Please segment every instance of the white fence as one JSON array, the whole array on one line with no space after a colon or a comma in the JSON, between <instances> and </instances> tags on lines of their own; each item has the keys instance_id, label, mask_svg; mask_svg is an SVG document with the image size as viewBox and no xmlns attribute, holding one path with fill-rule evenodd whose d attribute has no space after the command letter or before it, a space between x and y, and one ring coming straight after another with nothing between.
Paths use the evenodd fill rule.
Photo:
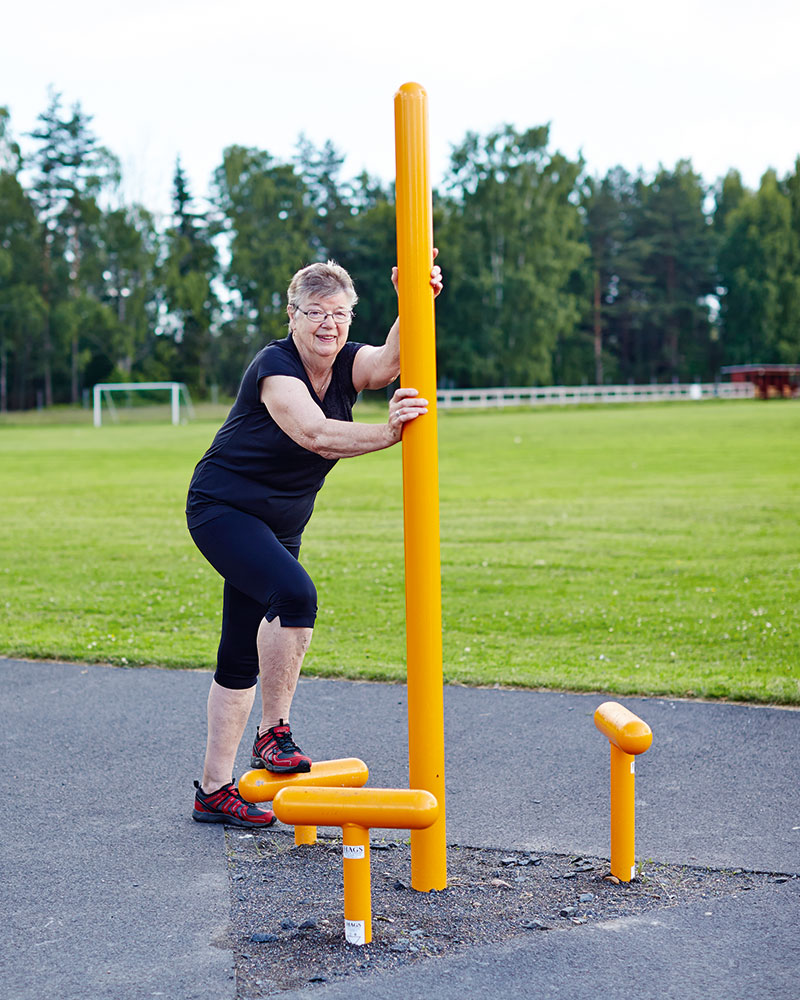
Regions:
<instances>
[{"instance_id":1,"label":"white fence","mask_svg":"<svg viewBox=\"0 0 800 1000\"><path fill-rule=\"evenodd\" d=\"M697 400L711 398L753 398L755 394L754 384L747 382L705 383L587 386L511 387L453 390L437 390L437 403L440 408L488 408L525 406L639 402L677 400Z\"/></svg>"}]
</instances>

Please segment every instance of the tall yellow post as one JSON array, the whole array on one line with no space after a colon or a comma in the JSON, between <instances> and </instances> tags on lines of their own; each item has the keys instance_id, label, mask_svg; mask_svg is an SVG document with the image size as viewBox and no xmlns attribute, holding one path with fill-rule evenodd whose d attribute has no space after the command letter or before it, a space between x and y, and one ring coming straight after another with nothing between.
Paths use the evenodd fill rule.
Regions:
<instances>
[{"instance_id":1,"label":"tall yellow post","mask_svg":"<svg viewBox=\"0 0 800 1000\"><path fill-rule=\"evenodd\" d=\"M405 83L395 95L397 253L402 386L413 387L429 401L427 413L404 428L402 445L404 519L410 787L430 791L441 806L438 820L428 828L411 832L412 887L423 892L447 887L445 809L441 602L434 300L430 280L433 257L432 190L430 185L427 98L424 88L416 83Z\"/></svg>"}]
</instances>

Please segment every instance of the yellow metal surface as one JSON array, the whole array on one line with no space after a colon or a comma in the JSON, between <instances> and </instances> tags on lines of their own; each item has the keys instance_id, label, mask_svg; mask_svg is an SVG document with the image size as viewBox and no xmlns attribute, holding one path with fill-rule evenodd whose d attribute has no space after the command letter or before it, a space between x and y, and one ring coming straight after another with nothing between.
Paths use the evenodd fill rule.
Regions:
<instances>
[{"instance_id":1,"label":"yellow metal surface","mask_svg":"<svg viewBox=\"0 0 800 1000\"><path fill-rule=\"evenodd\" d=\"M348 824L343 827L343 869L345 936L347 941L353 944L361 945L369 943L372 939L371 908L371 889L369 832L362 827Z\"/></svg>"},{"instance_id":2,"label":"yellow metal surface","mask_svg":"<svg viewBox=\"0 0 800 1000\"><path fill-rule=\"evenodd\" d=\"M279 790L285 787L308 786L359 787L367 783L369 775L367 765L356 757L336 760L313 762L309 772L290 774L277 774L264 769L255 769L244 773L237 782L240 795L249 802L272 801Z\"/></svg>"},{"instance_id":3,"label":"yellow metal surface","mask_svg":"<svg viewBox=\"0 0 800 1000\"><path fill-rule=\"evenodd\" d=\"M653 737L650 727L636 715L617 702L607 702L600 705L594 713L594 722L598 729L618 748L628 754L637 755L643 753L651 746Z\"/></svg>"},{"instance_id":4,"label":"yellow metal surface","mask_svg":"<svg viewBox=\"0 0 800 1000\"><path fill-rule=\"evenodd\" d=\"M626 753L611 742L610 792L611 814L611 873L624 882L631 881L635 875L635 756Z\"/></svg>"},{"instance_id":5,"label":"yellow metal surface","mask_svg":"<svg viewBox=\"0 0 800 1000\"><path fill-rule=\"evenodd\" d=\"M405 789L286 787L274 795L273 808L279 820L288 824L334 826L355 825L366 828L422 829L430 826L439 814L439 807L435 797L425 790Z\"/></svg>"},{"instance_id":6,"label":"yellow metal surface","mask_svg":"<svg viewBox=\"0 0 800 1000\"><path fill-rule=\"evenodd\" d=\"M428 412L403 429L403 472L410 785L430 792L441 806L438 820L427 829L412 833L412 887L423 892L447 887L445 808L441 598L434 296L429 282L433 259L432 191L430 181L427 95L422 85L406 82L395 95L397 260L400 327L401 385L414 388L428 400Z\"/></svg>"},{"instance_id":7,"label":"yellow metal surface","mask_svg":"<svg viewBox=\"0 0 800 1000\"><path fill-rule=\"evenodd\" d=\"M316 826L296 826L294 829L294 840L296 845L312 845L316 843L317 839L317 831Z\"/></svg>"}]
</instances>

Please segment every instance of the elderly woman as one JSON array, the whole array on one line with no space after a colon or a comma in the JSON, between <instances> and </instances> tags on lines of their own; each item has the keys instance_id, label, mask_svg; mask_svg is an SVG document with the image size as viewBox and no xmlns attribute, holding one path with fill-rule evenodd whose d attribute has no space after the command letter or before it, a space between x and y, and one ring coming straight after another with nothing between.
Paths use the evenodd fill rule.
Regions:
<instances>
[{"instance_id":1,"label":"elderly woman","mask_svg":"<svg viewBox=\"0 0 800 1000\"><path fill-rule=\"evenodd\" d=\"M275 821L272 811L243 801L232 781L234 760L253 705L257 680L261 680L261 719L253 744L251 765L277 772L308 772L312 761L295 745L289 725L290 708L305 654L311 640L317 607L315 585L298 561L302 532L312 513L316 494L338 459L381 450L399 442L404 424L427 412L427 403L412 387L399 388L390 399L388 419L384 424L353 423L351 410L361 390L386 388L399 374L399 321L394 322L381 348L347 341L357 296L350 275L335 262L312 264L296 273L288 288L289 335L264 347L246 369L233 408L194 472L187 499L187 523L195 544L224 579L222 626L216 669L208 699L208 732L203 777L195 786L194 820L264 828ZM442 289L441 270L435 265L430 275L434 296ZM392 282L397 285L397 269L392 269Z\"/></svg>"}]
</instances>

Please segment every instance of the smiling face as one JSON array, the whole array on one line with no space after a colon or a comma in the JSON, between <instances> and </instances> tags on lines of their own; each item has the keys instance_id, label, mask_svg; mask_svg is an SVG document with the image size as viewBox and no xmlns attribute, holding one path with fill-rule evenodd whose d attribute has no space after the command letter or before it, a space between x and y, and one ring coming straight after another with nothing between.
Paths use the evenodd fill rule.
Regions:
<instances>
[{"instance_id":1,"label":"smiling face","mask_svg":"<svg viewBox=\"0 0 800 1000\"><path fill-rule=\"evenodd\" d=\"M337 324L331 314L337 311L346 311L349 317L352 306L352 296L344 291L324 297L311 297L288 308L290 330L303 362L318 366L323 361L331 364L348 339L350 322ZM312 321L305 313L318 309L326 314L325 319L321 322Z\"/></svg>"}]
</instances>

